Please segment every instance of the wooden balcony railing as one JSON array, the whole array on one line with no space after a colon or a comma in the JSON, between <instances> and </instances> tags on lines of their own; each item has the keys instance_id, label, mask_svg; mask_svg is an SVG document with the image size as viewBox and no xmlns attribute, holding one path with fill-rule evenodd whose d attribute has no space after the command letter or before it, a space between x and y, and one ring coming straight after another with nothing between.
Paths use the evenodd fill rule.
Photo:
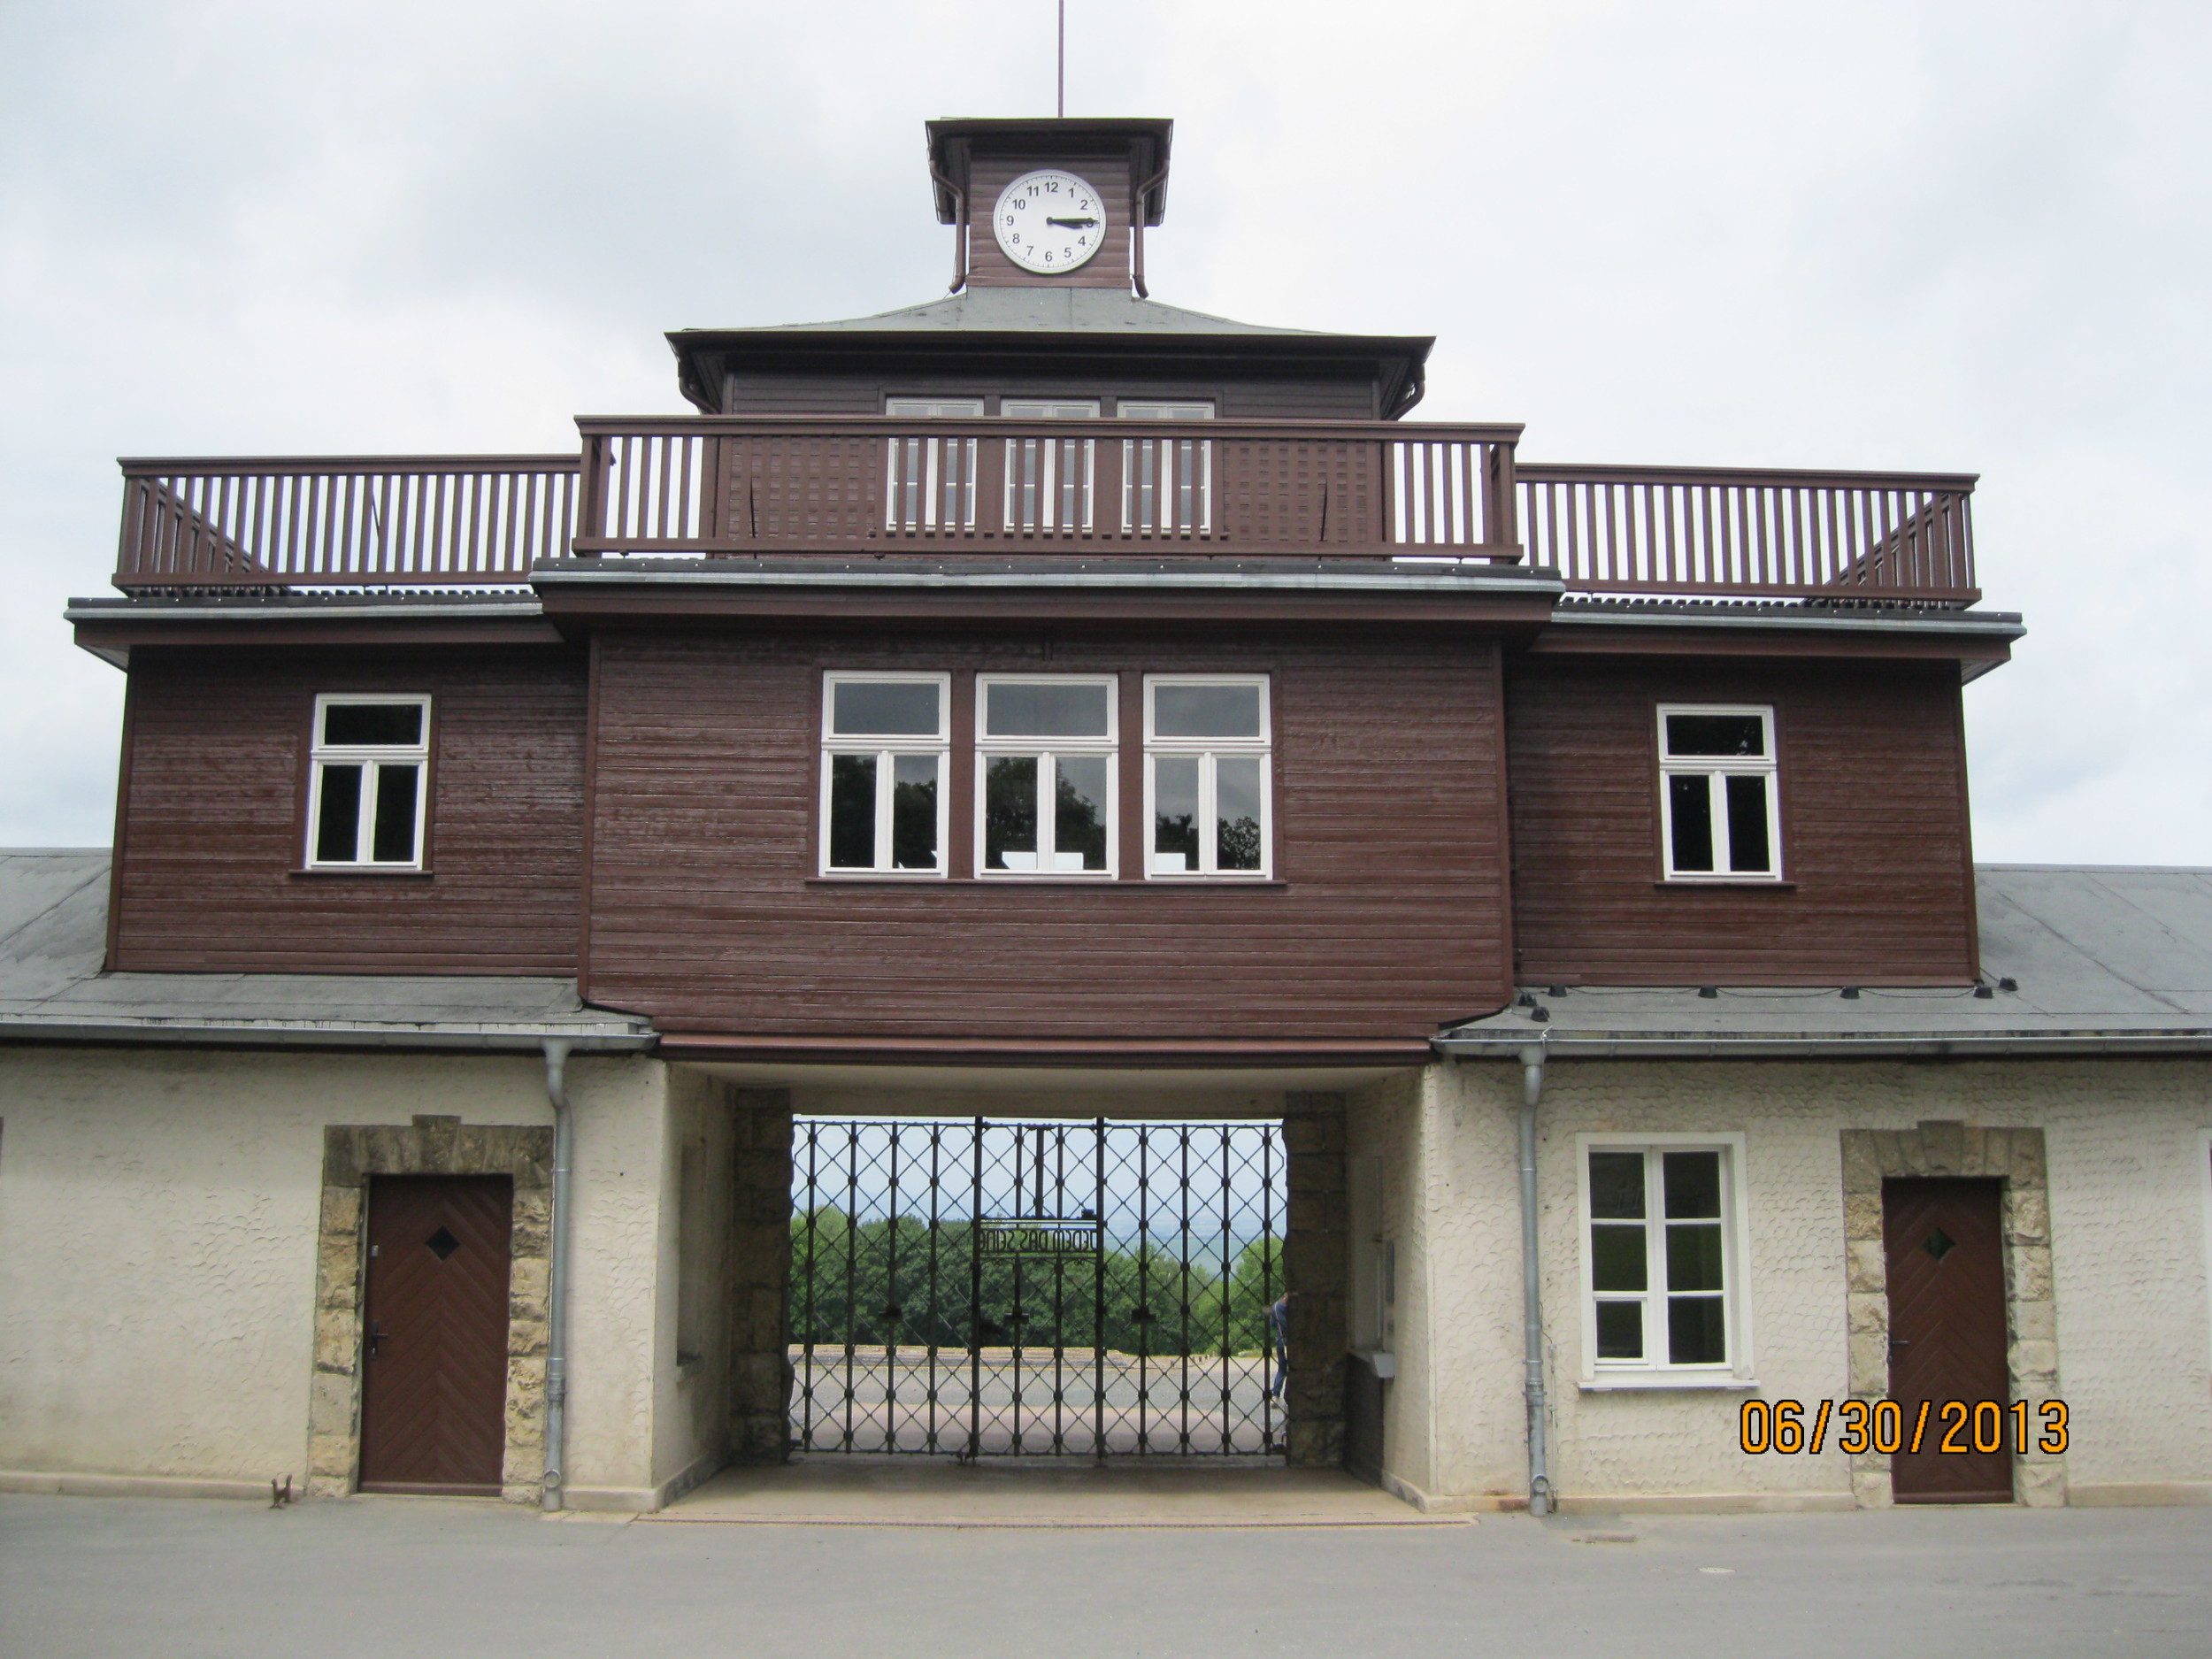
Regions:
<instances>
[{"instance_id":1,"label":"wooden balcony railing","mask_svg":"<svg viewBox=\"0 0 2212 1659\"><path fill-rule=\"evenodd\" d=\"M1513 560L1520 556L1513 532L1512 451L1519 427L1353 422L694 418L652 421L584 419L584 494L577 553L831 552L1016 549L1196 554L1307 552L1382 556L1415 550Z\"/></svg>"},{"instance_id":2,"label":"wooden balcony railing","mask_svg":"<svg viewBox=\"0 0 2212 1659\"><path fill-rule=\"evenodd\" d=\"M1975 599L1968 476L1516 465L1516 426L1359 422L687 418L581 420L582 456L128 461L117 585L123 588L526 585L535 561L564 556L858 553L1478 558L1556 567L1571 591L1601 594L1898 599L1957 605Z\"/></svg>"},{"instance_id":3,"label":"wooden balcony railing","mask_svg":"<svg viewBox=\"0 0 2212 1659\"><path fill-rule=\"evenodd\" d=\"M126 589L166 586L389 587L416 585L527 584L533 562L570 551L580 463L570 456L124 460L126 488L117 585Z\"/></svg>"},{"instance_id":4,"label":"wooden balcony railing","mask_svg":"<svg viewBox=\"0 0 2212 1659\"><path fill-rule=\"evenodd\" d=\"M1570 591L1597 593L1701 595L1851 597L1964 603L1977 600L1970 508L1974 476L1523 464L1517 467L1520 526L1532 564L1558 568Z\"/></svg>"}]
</instances>

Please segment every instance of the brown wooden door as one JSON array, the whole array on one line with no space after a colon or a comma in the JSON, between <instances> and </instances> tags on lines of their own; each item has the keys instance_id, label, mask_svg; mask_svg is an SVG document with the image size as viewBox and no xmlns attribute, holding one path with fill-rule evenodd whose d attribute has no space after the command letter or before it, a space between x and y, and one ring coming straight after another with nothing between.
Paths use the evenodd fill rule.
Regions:
<instances>
[{"instance_id":1,"label":"brown wooden door","mask_svg":"<svg viewBox=\"0 0 2212 1659\"><path fill-rule=\"evenodd\" d=\"M457 1494L497 1494L502 1482L513 1183L509 1177L378 1177L370 1187L361 1471L362 1490Z\"/></svg>"},{"instance_id":2,"label":"brown wooden door","mask_svg":"<svg viewBox=\"0 0 2212 1659\"><path fill-rule=\"evenodd\" d=\"M2008 1502L2013 1497L2010 1445L1991 1454L1972 1450L1971 1421L1951 1440L1964 1451L1939 1450L1951 1426L1941 1418L1945 1402L2008 1402L2009 1393L2001 1184L1993 1179L1888 1179L1884 1188L1891 1343L1889 1394L1903 1409L1904 1448L1892 1456L1893 1490L1897 1502ZM1932 1402L1918 1453L1909 1448L1923 1401Z\"/></svg>"}]
</instances>

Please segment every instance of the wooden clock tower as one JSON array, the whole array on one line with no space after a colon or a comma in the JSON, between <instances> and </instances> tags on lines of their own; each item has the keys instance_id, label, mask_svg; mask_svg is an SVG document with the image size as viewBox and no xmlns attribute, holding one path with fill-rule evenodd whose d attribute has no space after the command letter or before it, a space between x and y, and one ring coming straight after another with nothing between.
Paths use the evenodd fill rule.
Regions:
<instances>
[{"instance_id":1,"label":"wooden clock tower","mask_svg":"<svg viewBox=\"0 0 2212 1659\"><path fill-rule=\"evenodd\" d=\"M1162 222L1173 122L1164 119L961 119L928 122L928 148L939 220L956 227L954 287L1044 286L1113 288L1144 296L1143 229Z\"/></svg>"}]
</instances>

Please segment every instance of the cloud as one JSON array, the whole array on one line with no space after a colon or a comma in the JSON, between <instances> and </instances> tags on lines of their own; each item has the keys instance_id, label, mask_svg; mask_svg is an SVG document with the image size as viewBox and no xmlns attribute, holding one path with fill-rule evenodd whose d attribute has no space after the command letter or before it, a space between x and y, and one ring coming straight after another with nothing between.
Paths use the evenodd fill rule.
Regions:
<instances>
[{"instance_id":1,"label":"cloud","mask_svg":"<svg viewBox=\"0 0 2212 1659\"><path fill-rule=\"evenodd\" d=\"M1254 320L1439 335L1428 415L1525 420L1538 458L1978 470L1981 571L1990 605L2027 613L2018 662L1969 690L1979 851L1987 857L2204 862L2212 798L2212 674L2192 624L2204 606L2212 334L2205 286L2212 18L2201 6L1967 0L1415 4L1070 0L1071 110L1179 119L1169 223L1148 245L1156 296ZM0 416L0 692L19 717L0 726L0 842L101 841L107 838L120 676L71 649L57 614L65 594L103 591L114 541L114 455L565 448L572 413L679 408L663 329L863 314L939 292L947 258L921 167L920 122L933 114L1046 113L1052 99L1052 9L1041 0L774 6L747 0L451 0L360 7L27 0L0 12L0 365L12 395Z\"/></svg>"}]
</instances>

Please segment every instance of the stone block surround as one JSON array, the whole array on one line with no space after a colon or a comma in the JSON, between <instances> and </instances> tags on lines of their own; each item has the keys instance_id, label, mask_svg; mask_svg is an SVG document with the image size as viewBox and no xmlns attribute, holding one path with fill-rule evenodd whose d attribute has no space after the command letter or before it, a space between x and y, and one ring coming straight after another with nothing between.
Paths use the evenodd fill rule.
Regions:
<instances>
[{"instance_id":1,"label":"stone block surround","mask_svg":"<svg viewBox=\"0 0 2212 1659\"><path fill-rule=\"evenodd\" d=\"M355 1491L360 1455L362 1304L365 1272L366 1194L370 1177L391 1175L506 1175L514 1181L503 1496L511 1502L536 1502L541 1495L544 1450L544 1396L554 1131L549 1127L463 1125L457 1117L416 1116L411 1125L329 1125L325 1130L311 1402L308 1493L339 1497Z\"/></svg>"},{"instance_id":2,"label":"stone block surround","mask_svg":"<svg viewBox=\"0 0 2212 1659\"><path fill-rule=\"evenodd\" d=\"M779 1463L788 1456L791 1382L787 1305L791 1262L792 1102L787 1089L733 1090L734 1187L729 1257L728 1297L730 1345L729 1449L732 1462L748 1464Z\"/></svg>"},{"instance_id":3,"label":"stone block surround","mask_svg":"<svg viewBox=\"0 0 2212 1659\"><path fill-rule=\"evenodd\" d=\"M2059 1396L2045 1134L2041 1128L1983 1128L1955 1121L1929 1120L1909 1131L1843 1130L1841 1137L1845 1215L1849 1394L1870 1403L1885 1396L1888 1389L1889 1328L1883 1183L1886 1178L1994 1178L2001 1180L2007 1296L2008 1371L2013 1399L2039 1401ZM2028 1507L2062 1507L2068 1501L2063 1455L2042 1452L2032 1438L2029 1453L2015 1459L2016 1501ZM1870 1450L1851 1459L1854 1500L1863 1509L1893 1503L1888 1456Z\"/></svg>"},{"instance_id":4,"label":"stone block surround","mask_svg":"<svg viewBox=\"0 0 2212 1659\"><path fill-rule=\"evenodd\" d=\"M1347 1188L1345 1096L1332 1092L1287 1094L1283 1130L1286 1158L1286 1234L1284 1246L1285 1282L1290 1296L1285 1409L1288 1464L1295 1468L1334 1468L1343 1464L1348 1285L1348 1201Z\"/></svg>"}]
</instances>

